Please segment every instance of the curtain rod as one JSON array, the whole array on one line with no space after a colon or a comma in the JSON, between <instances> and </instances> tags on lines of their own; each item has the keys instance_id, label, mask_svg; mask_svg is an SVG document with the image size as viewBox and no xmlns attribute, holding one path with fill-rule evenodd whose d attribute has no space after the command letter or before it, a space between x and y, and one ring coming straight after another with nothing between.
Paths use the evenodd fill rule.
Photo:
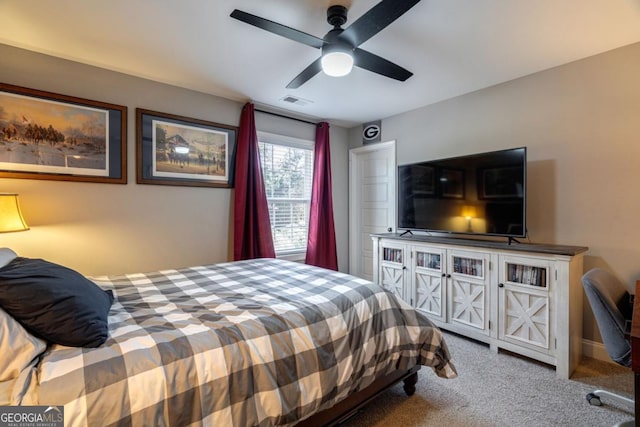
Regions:
<instances>
[{"instance_id":1,"label":"curtain rod","mask_svg":"<svg viewBox=\"0 0 640 427\"><path fill-rule=\"evenodd\" d=\"M292 120L297 121L315 126L319 125L317 123L302 119L288 116L281 114L254 108L254 111L262 113L279 117Z\"/></svg>"}]
</instances>

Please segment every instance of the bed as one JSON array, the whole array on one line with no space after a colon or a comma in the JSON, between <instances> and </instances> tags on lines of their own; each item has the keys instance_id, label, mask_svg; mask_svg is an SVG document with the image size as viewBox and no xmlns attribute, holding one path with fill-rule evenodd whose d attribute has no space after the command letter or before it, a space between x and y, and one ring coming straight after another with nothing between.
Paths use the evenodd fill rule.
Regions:
<instances>
[{"instance_id":1,"label":"bed","mask_svg":"<svg viewBox=\"0 0 640 427\"><path fill-rule=\"evenodd\" d=\"M109 312L102 331L104 342L86 347L52 344L50 339L44 339L28 324L21 333L33 341L26 348L28 362L0 378L0 398L4 404L64 406L65 426L203 425L208 426L324 425L337 423L390 385L405 379L405 390L412 395L420 366L431 367L439 377L452 378L457 375L442 334L426 317L371 282L338 272L277 259L258 259L145 273L91 278L101 296L104 292ZM0 269L0 304L10 322L16 310L2 293L6 266ZM17 325L3 335L16 334ZM0 330L0 345L6 345Z\"/></svg>"}]
</instances>

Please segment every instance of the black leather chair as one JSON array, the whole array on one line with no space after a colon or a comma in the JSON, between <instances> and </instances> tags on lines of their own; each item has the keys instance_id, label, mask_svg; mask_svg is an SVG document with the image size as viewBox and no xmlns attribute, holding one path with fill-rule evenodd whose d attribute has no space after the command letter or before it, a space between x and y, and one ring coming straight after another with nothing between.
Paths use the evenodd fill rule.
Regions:
<instances>
[{"instance_id":1,"label":"black leather chair","mask_svg":"<svg viewBox=\"0 0 640 427\"><path fill-rule=\"evenodd\" d=\"M583 287L592 309L607 352L613 361L625 367L631 367L631 347L628 335L631 320L633 308L632 297L622 283L610 273L602 269L596 268L584 274L582 278ZM596 390L585 396L590 404L598 406L602 405L601 397L634 406L634 400L605 390ZM618 425L633 425L635 421L631 420Z\"/></svg>"}]
</instances>

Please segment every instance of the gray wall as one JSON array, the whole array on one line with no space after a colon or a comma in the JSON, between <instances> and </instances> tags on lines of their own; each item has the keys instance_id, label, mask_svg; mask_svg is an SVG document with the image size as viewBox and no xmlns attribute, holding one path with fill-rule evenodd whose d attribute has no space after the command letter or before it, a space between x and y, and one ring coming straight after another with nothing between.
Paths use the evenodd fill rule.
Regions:
<instances>
[{"instance_id":1,"label":"gray wall","mask_svg":"<svg viewBox=\"0 0 640 427\"><path fill-rule=\"evenodd\" d=\"M640 279L640 227L638 223L640 171L640 48L639 43L535 74L382 120L382 141L396 139L398 164L520 146L528 147L528 230L532 242L589 246L585 260L585 271L596 266L610 270L632 290L636 279ZM589 306L585 303L584 338L600 341ZM350 130L350 147L361 146L360 127Z\"/></svg>"},{"instance_id":2,"label":"gray wall","mask_svg":"<svg viewBox=\"0 0 640 427\"><path fill-rule=\"evenodd\" d=\"M32 230L26 232L3 234L0 245L10 247L23 256L43 258L69 266L89 275L127 273L226 261L232 257L232 220L233 190L226 189L179 187L135 184L135 108L142 108L238 126L242 103L19 49L0 44L0 82L120 105L128 106L128 184L124 185L21 179L0 179L0 192L19 192L23 212ZM334 204L340 270L348 271L348 186L348 130L337 126L331 126L331 142L334 190ZM315 130L313 126L256 113L257 129L314 140Z\"/></svg>"}]
</instances>

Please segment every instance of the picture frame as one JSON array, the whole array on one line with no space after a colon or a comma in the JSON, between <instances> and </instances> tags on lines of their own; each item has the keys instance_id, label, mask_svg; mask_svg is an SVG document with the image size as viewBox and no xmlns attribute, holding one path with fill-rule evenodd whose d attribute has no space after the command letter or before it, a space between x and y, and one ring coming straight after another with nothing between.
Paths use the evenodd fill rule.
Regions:
<instances>
[{"instance_id":1,"label":"picture frame","mask_svg":"<svg viewBox=\"0 0 640 427\"><path fill-rule=\"evenodd\" d=\"M238 127L203 120L138 108L136 112L136 123L137 183L144 184L203 187L231 188L233 184L234 161Z\"/></svg>"},{"instance_id":2,"label":"picture frame","mask_svg":"<svg viewBox=\"0 0 640 427\"><path fill-rule=\"evenodd\" d=\"M422 197L430 197L435 196L436 191L435 182L435 170L432 166L419 165L415 165L408 169L408 174L401 178L409 181L413 189L413 194Z\"/></svg>"},{"instance_id":3,"label":"picture frame","mask_svg":"<svg viewBox=\"0 0 640 427\"><path fill-rule=\"evenodd\" d=\"M2 83L0 83L0 178L34 179L127 184L127 107L118 105Z\"/></svg>"},{"instance_id":4,"label":"picture frame","mask_svg":"<svg viewBox=\"0 0 640 427\"><path fill-rule=\"evenodd\" d=\"M439 183L440 197L444 198L459 199L465 199L465 171L461 169L445 168L440 168L438 182Z\"/></svg>"},{"instance_id":5,"label":"picture frame","mask_svg":"<svg viewBox=\"0 0 640 427\"><path fill-rule=\"evenodd\" d=\"M478 193L480 199L514 199L523 197L522 166L505 166L503 167L498 167L482 169L478 170L479 176L479 184Z\"/></svg>"}]
</instances>

